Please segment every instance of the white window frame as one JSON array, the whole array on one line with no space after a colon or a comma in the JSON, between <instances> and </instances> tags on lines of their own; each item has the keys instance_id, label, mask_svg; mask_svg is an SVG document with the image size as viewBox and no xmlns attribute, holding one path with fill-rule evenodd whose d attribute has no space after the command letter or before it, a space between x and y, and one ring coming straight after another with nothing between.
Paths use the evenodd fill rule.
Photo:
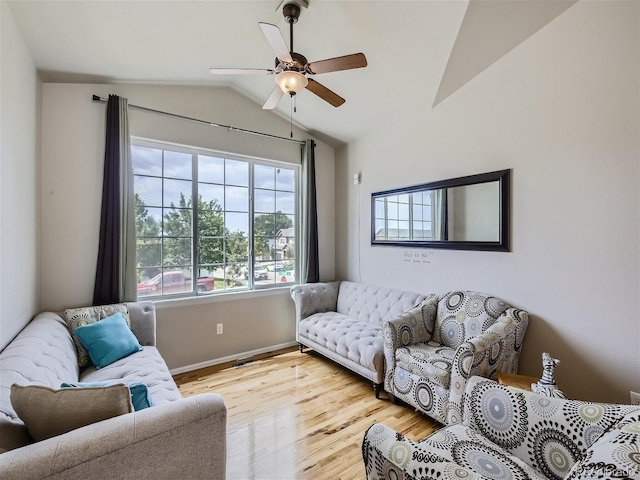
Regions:
<instances>
[{"instance_id":1,"label":"white window frame","mask_svg":"<svg viewBox=\"0 0 640 480\"><path fill-rule=\"evenodd\" d=\"M164 301L168 300L205 299L231 294L250 294L259 291L265 292L277 290L288 289L291 285L299 283L300 274L301 208L301 165L293 163L258 157L198 147L190 146L164 141L132 136L130 145L135 146L192 154L192 209L192 255L191 260L192 282L192 291L186 292L160 295L142 296L137 300ZM198 155L204 155L245 162L249 163L249 182L248 186L249 200L248 215L249 219L248 234L249 250L247 262L248 272L247 287L226 288L205 293L198 292L197 285L197 275L199 262L198 245L197 201L198 197ZM274 283L264 284L256 284L254 276L255 257L254 252L254 223L255 219L254 196L254 165L261 165L277 168L286 168L294 171L294 262L295 281L278 283L276 277ZM279 238L275 236L279 232L274 232L274 249L278 242ZM273 263L280 263L280 259L272 258ZM159 240L165 235L160 231ZM158 178L165 178L163 169L163 176ZM136 176L135 169L132 175Z\"/></svg>"}]
</instances>

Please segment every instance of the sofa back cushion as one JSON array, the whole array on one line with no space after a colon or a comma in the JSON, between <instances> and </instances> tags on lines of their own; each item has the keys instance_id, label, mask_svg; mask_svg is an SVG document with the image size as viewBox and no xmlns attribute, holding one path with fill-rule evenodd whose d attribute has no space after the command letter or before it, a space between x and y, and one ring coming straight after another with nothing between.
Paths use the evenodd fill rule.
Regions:
<instances>
[{"instance_id":1,"label":"sofa back cushion","mask_svg":"<svg viewBox=\"0 0 640 480\"><path fill-rule=\"evenodd\" d=\"M10 403L11 384L28 385L33 384L59 388L62 382L78 382L79 370L75 346L65 322L61 317L50 311L37 315L0 354L0 450L7 450L24 445L30 438L24 425Z\"/></svg>"},{"instance_id":2,"label":"sofa back cushion","mask_svg":"<svg viewBox=\"0 0 640 480\"><path fill-rule=\"evenodd\" d=\"M437 315L433 338L435 342L455 349L467 340L485 331L494 324L499 316L511 306L497 298L481 293L470 291L452 291L441 297L437 307Z\"/></svg>"},{"instance_id":3,"label":"sofa back cushion","mask_svg":"<svg viewBox=\"0 0 640 480\"><path fill-rule=\"evenodd\" d=\"M420 294L398 290L368 285L356 282L342 281L340 284L337 303L337 312L359 320L378 325L384 320L390 320L400 315L423 301L426 297Z\"/></svg>"}]
</instances>

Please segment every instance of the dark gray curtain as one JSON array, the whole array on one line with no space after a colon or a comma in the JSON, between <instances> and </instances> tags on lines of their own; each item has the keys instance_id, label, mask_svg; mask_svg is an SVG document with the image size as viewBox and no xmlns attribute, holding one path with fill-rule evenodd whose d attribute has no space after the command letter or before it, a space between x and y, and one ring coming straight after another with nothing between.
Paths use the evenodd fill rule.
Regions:
<instances>
[{"instance_id":1,"label":"dark gray curtain","mask_svg":"<svg viewBox=\"0 0 640 480\"><path fill-rule=\"evenodd\" d=\"M104 171L99 246L93 302L95 306L136 300L135 245L135 234L132 167L128 117L128 100L111 94L107 104L106 134Z\"/></svg>"},{"instance_id":2,"label":"dark gray curtain","mask_svg":"<svg viewBox=\"0 0 640 480\"><path fill-rule=\"evenodd\" d=\"M309 138L302 147L302 230L301 234L302 238L301 259L301 280L306 283L319 282L318 236L316 191L315 160L315 142Z\"/></svg>"}]
</instances>

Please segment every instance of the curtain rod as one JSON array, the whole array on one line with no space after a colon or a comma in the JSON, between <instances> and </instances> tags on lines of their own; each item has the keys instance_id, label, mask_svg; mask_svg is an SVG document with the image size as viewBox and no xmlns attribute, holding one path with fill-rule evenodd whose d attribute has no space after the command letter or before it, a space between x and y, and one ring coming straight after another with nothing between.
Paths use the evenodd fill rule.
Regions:
<instances>
[{"instance_id":1,"label":"curtain rod","mask_svg":"<svg viewBox=\"0 0 640 480\"><path fill-rule=\"evenodd\" d=\"M229 131L235 131L248 134L270 138L280 140L296 143L304 145L304 141L279 136L260 132L253 131L237 127L218 124L211 122L180 115L131 104L127 105L131 108L149 112L173 117L214 127L223 128ZM107 103L108 99L100 97L97 95L93 95L93 101L98 102Z\"/></svg>"}]
</instances>

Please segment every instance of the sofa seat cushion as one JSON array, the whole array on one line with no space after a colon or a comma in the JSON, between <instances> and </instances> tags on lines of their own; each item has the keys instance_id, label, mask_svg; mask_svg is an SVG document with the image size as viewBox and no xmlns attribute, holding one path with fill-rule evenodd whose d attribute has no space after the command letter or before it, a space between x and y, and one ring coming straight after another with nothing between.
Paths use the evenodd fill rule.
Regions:
<instances>
[{"instance_id":1,"label":"sofa seat cushion","mask_svg":"<svg viewBox=\"0 0 640 480\"><path fill-rule=\"evenodd\" d=\"M442 429L417 443L433 454L471 470L484 478L494 479L533 480L547 480L547 478L520 459L504 450L473 430L461 424L457 424Z\"/></svg>"},{"instance_id":2,"label":"sofa seat cushion","mask_svg":"<svg viewBox=\"0 0 640 480\"><path fill-rule=\"evenodd\" d=\"M298 334L301 339L307 339L341 356L349 359L370 370L377 371L383 363L383 341L380 326L335 312L325 312L312 315L300 321Z\"/></svg>"},{"instance_id":3,"label":"sofa seat cushion","mask_svg":"<svg viewBox=\"0 0 640 480\"><path fill-rule=\"evenodd\" d=\"M433 383L449 390L453 357L455 353L454 349L432 342L427 343L420 343L398 348L395 355L396 359L396 365L414 374L427 379Z\"/></svg>"},{"instance_id":4,"label":"sofa seat cushion","mask_svg":"<svg viewBox=\"0 0 640 480\"><path fill-rule=\"evenodd\" d=\"M151 397L156 406L182 398L178 388L173 379L165 362L156 347L145 346L144 349L98 370L91 365L81 372L80 382L140 382L147 385Z\"/></svg>"}]
</instances>

